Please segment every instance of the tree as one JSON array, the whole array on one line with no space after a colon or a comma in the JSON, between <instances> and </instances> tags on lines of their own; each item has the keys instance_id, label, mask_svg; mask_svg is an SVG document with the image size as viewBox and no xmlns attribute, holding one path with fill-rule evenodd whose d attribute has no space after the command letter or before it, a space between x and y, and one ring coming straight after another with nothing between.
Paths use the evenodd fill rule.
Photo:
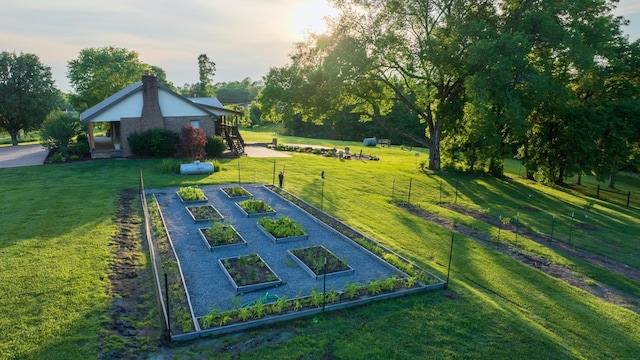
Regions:
<instances>
[{"instance_id":1,"label":"tree","mask_svg":"<svg viewBox=\"0 0 640 360\"><path fill-rule=\"evenodd\" d=\"M14 146L18 146L18 137L20 130L30 130L38 128L46 116L55 106L59 98L59 91L55 88L50 67L43 65L37 56L32 54L22 54L10 53L5 51L0 54L0 127L9 133Z\"/></svg>"},{"instance_id":2,"label":"tree","mask_svg":"<svg viewBox=\"0 0 640 360\"><path fill-rule=\"evenodd\" d=\"M165 72L160 68L146 64L141 61L137 52L111 46L97 48L88 48L81 50L78 58L67 62L68 78L77 95L73 98L73 104L77 110L81 111L96 104L129 85L139 81L144 74L155 70L159 82L170 87L174 86L167 81Z\"/></svg>"},{"instance_id":3,"label":"tree","mask_svg":"<svg viewBox=\"0 0 640 360\"><path fill-rule=\"evenodd\" d=\"M208 97L215 96L211 85L213 77L215 74L216 68L216 64L208 58L207 54L202 54L198 56L199 80L199 90L198 97Z\"/></svg>"},{"instance_id":4,"label":"tree","mask_svg":"<svg viewBox=\"0 0 640 360\"><path fill-rule=\"evenodd\" d=\"M82 133L83 125L78 117L68 112L59 110L49 113L43 123L40 132L40 143L47 149L61 152L64 157L68 157L69 155L68 149L71 142L76 136Z\"/></svg>"},{"instance_id":5,"label":"tree","mask_svg":"<svg viewBox=\"0 0 640 360\"><path fill-rule=\"evenodd\" d=\"M241 81L224 82L215 84L214 90L219 101L223 104L248 104L256 98L262 86L262 81L253 81L249 78L246 78Z\"/></svg>"}]
</instances>

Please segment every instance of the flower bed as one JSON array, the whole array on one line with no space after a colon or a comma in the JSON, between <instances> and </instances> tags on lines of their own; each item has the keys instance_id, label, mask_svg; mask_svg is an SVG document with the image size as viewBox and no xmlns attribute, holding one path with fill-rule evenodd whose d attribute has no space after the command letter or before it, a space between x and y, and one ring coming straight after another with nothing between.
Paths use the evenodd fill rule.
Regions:
<instances>
[{"instance_id":1,"label":"flower bed","mask_svg":"<svg viewBox=\"0 0 640 360\"><path fill-rule=\"evenodd\" d=\"M218 262L223 271L234 287L237 292L248 292L280 285L282 281L258 254L254 254L243 255L236 257L218 259Z\"/></svg>"},{"instance_id":2,"label":"flower bed","mask_svg":"<svg viewBox=\"0 0 640 360\"><path fill-rule=\"evenodd\" d=\"M187 187L182 187L178 190L177 194L181 201L186 203L193 202L204 202L208 201L202 189L192 186Z\"/></svg>"},{"instance_id":3,"label":"flower bed","mask_svg":"<svg viewBox=\"0 0 640 360\"><path fill-rule=\"evenodd\" d=\"M262 200L248 199L235 204L242 210L247 217L257 217L271 214L275 214L277 212L273 208Z\"/></svg>"},{"instance_id":4,"label":"flower bed","mask_svg":"<svg viewBox=\"0 0 640 360\"><path fill-rule=\"evenodd\" d=\"M257 224L258 228L270 239L275 243L290 242L308 239L308 235L305 228L300 223L285 216L275 219L265 216L258 219Z\"/></svg>"},{"instance_id":5,"label":"flower bed","mask_svg":"<svg viewBox=\"0 0 640 360\"><path fill-rule=\"evenodd\" d=\"M186 209L192 217L194 221L199 222L204 221L219 220L223 220L223 216L211 205L207 205L203 206L190 206L186 207Z\"/></svg>"},{"instance_id":6,"label":"flower bed","mask_svg":"<svg viewBox=\"0 0 640 360\"><path fill-rule=\"evenodd\" d=\"M315 279L319 279L325 276L334 276L354 273L354 269L347 264L328 250L322 246L314 246L305 248L287 250L292 259L297 263ZM326 260L326 267L325 264L325 258Z\"/></svg>"},{"instance_id":7,"label":"flower bed","mask_svg":"<svg viewBox=\"0 0 640 360\"><path fill-rule=\"evenodd\" d=\"M248 191L242 187L238 186L233 186L235 187L231 187L221 188L221 190L227 197L237 199L237 198L248 197L253 197L253 195Z\"/></svg>"},{"instance_id":8,"label":"flower bed","mask_svg":"<svg viewBox=\"0 0 640 360\"><path fill-rule=\"evenodd\" d=\"M231 225L220 222L214 222L210 228L202 229L204 228L199 229L201 235L205 243L208 247L209 251L211 251L215 248L224 248L239 245L247 245L247 243L237 231Z\"/></svg>"}]
</instances>

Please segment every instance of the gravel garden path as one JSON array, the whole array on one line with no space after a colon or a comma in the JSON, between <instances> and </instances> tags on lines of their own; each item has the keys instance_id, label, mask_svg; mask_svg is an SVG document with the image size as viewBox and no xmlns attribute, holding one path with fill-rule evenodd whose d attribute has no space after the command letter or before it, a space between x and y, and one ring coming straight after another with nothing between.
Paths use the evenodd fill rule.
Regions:
<instances>
[{"instance_id":1,"label":"gravel garden path","mask_svg":"<svg viewBox=\"0 0 640 360\"><path fill-rule=\"evenodd\" d=\"M275 244L257 228L257 217L246 217L235 203L245 199L231 199L219 189L236 185L214 185L201 187L208 199L208 204L213 205L247 242L247 246L218 249L209 252L198 230L210 226L207 222L195 223L184 207L194 204L183 204L176 192L178 188L172 188L157 190L148 190L146 194L154 194L159 202L168 230L181 264L187 288L196 317L201 317L213 310L231 310L261 297L266 294L284 296L288 299L309 295L313 289L321 293L323 289L323 282L321 278L317 280L293 262L287 254L287 250L313 246L322 245L356 270L352 273L327 278L326 290L342 290L349 284L364 284L372 280L392 277L394 273L355 244L288 201L261 185L243 184L242 186L251 193L255 199L263 200L277 211L275 217L286 216L301 223L307 230L309 238L305 240ZM238 294L217 263L218 259L242 255L252 253L259 254L284 283L276 288L265 289L243 294Z\"/></svg>"}]
</instances>

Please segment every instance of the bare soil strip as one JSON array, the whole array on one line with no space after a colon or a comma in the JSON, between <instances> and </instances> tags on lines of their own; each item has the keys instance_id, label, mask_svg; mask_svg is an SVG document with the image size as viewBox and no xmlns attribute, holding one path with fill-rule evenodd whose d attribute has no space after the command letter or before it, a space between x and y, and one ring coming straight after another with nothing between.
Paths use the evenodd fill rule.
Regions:
<instances>
[{"instance_id":1,"label":"bare soil strip","mask_svg":"<svg viewBox=\"0 0 640 360\"><path fill-rule=\"evenodd\" d=\"M150 260L144 258L148 252L145 242L141 241L141 218L136 213L133 204L137 199L138 192L134 190L128 190L120 193L117 200L114 221L117 227L117 231L112 240L111 249L113 255L109 277L111 286L108 294L113 298L110 307L105 315L99 340L101 350L98 356L100 360L125 358L130 359L139 359L146 358L145 352L159 348L161 336L160 321L157 315L157 311L153 310L156 306L152 272L150 266Z\"/></svg>"},{"instance_id":2,"label":"bare soil strip","mask_svg":"<svg viewBox=\"0 0 640 360\"><path fill-rule=\"evenodd\" d=\"M505 242L498 244L488 234L476 231L467 226L461 225L455 225L449 220L436 215L423 209L410 205L403 204L398 206L423 219L471 238L485 246L495 248L502 253L512 258L537 269L549 275L592 294L606 301L631 310L640 314L640 298L619 290L601 282L596 281L581 273L551 261L541 256ZM553 240L544 235L530 232L525 232L518 235L553 249L563 255L579 259L594 265L623 275L640 282L640 271L615 261L579 248L575 248L569 244ZM499 219L460 205L444 204L442 206L495 226L499 226ZM515 232L515 226L511 224L502 224L503 229Z\"/></svg>"}]
</instances>

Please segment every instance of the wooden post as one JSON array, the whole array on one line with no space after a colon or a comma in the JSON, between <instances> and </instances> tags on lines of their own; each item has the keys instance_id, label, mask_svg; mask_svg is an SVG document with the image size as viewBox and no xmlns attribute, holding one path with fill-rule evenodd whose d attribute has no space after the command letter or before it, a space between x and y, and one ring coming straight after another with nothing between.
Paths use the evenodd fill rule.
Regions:
<instances>
[{"instance_id":1,"label":"wooden post","mask_svg":"<svg viewBox=\"0 0 640 360\"><path fill-rule=\"evenodd\" d=\"M626 207L628 208L630 205L630 203L631 191L628 192Z\"/></svg>"}]
</instances>

